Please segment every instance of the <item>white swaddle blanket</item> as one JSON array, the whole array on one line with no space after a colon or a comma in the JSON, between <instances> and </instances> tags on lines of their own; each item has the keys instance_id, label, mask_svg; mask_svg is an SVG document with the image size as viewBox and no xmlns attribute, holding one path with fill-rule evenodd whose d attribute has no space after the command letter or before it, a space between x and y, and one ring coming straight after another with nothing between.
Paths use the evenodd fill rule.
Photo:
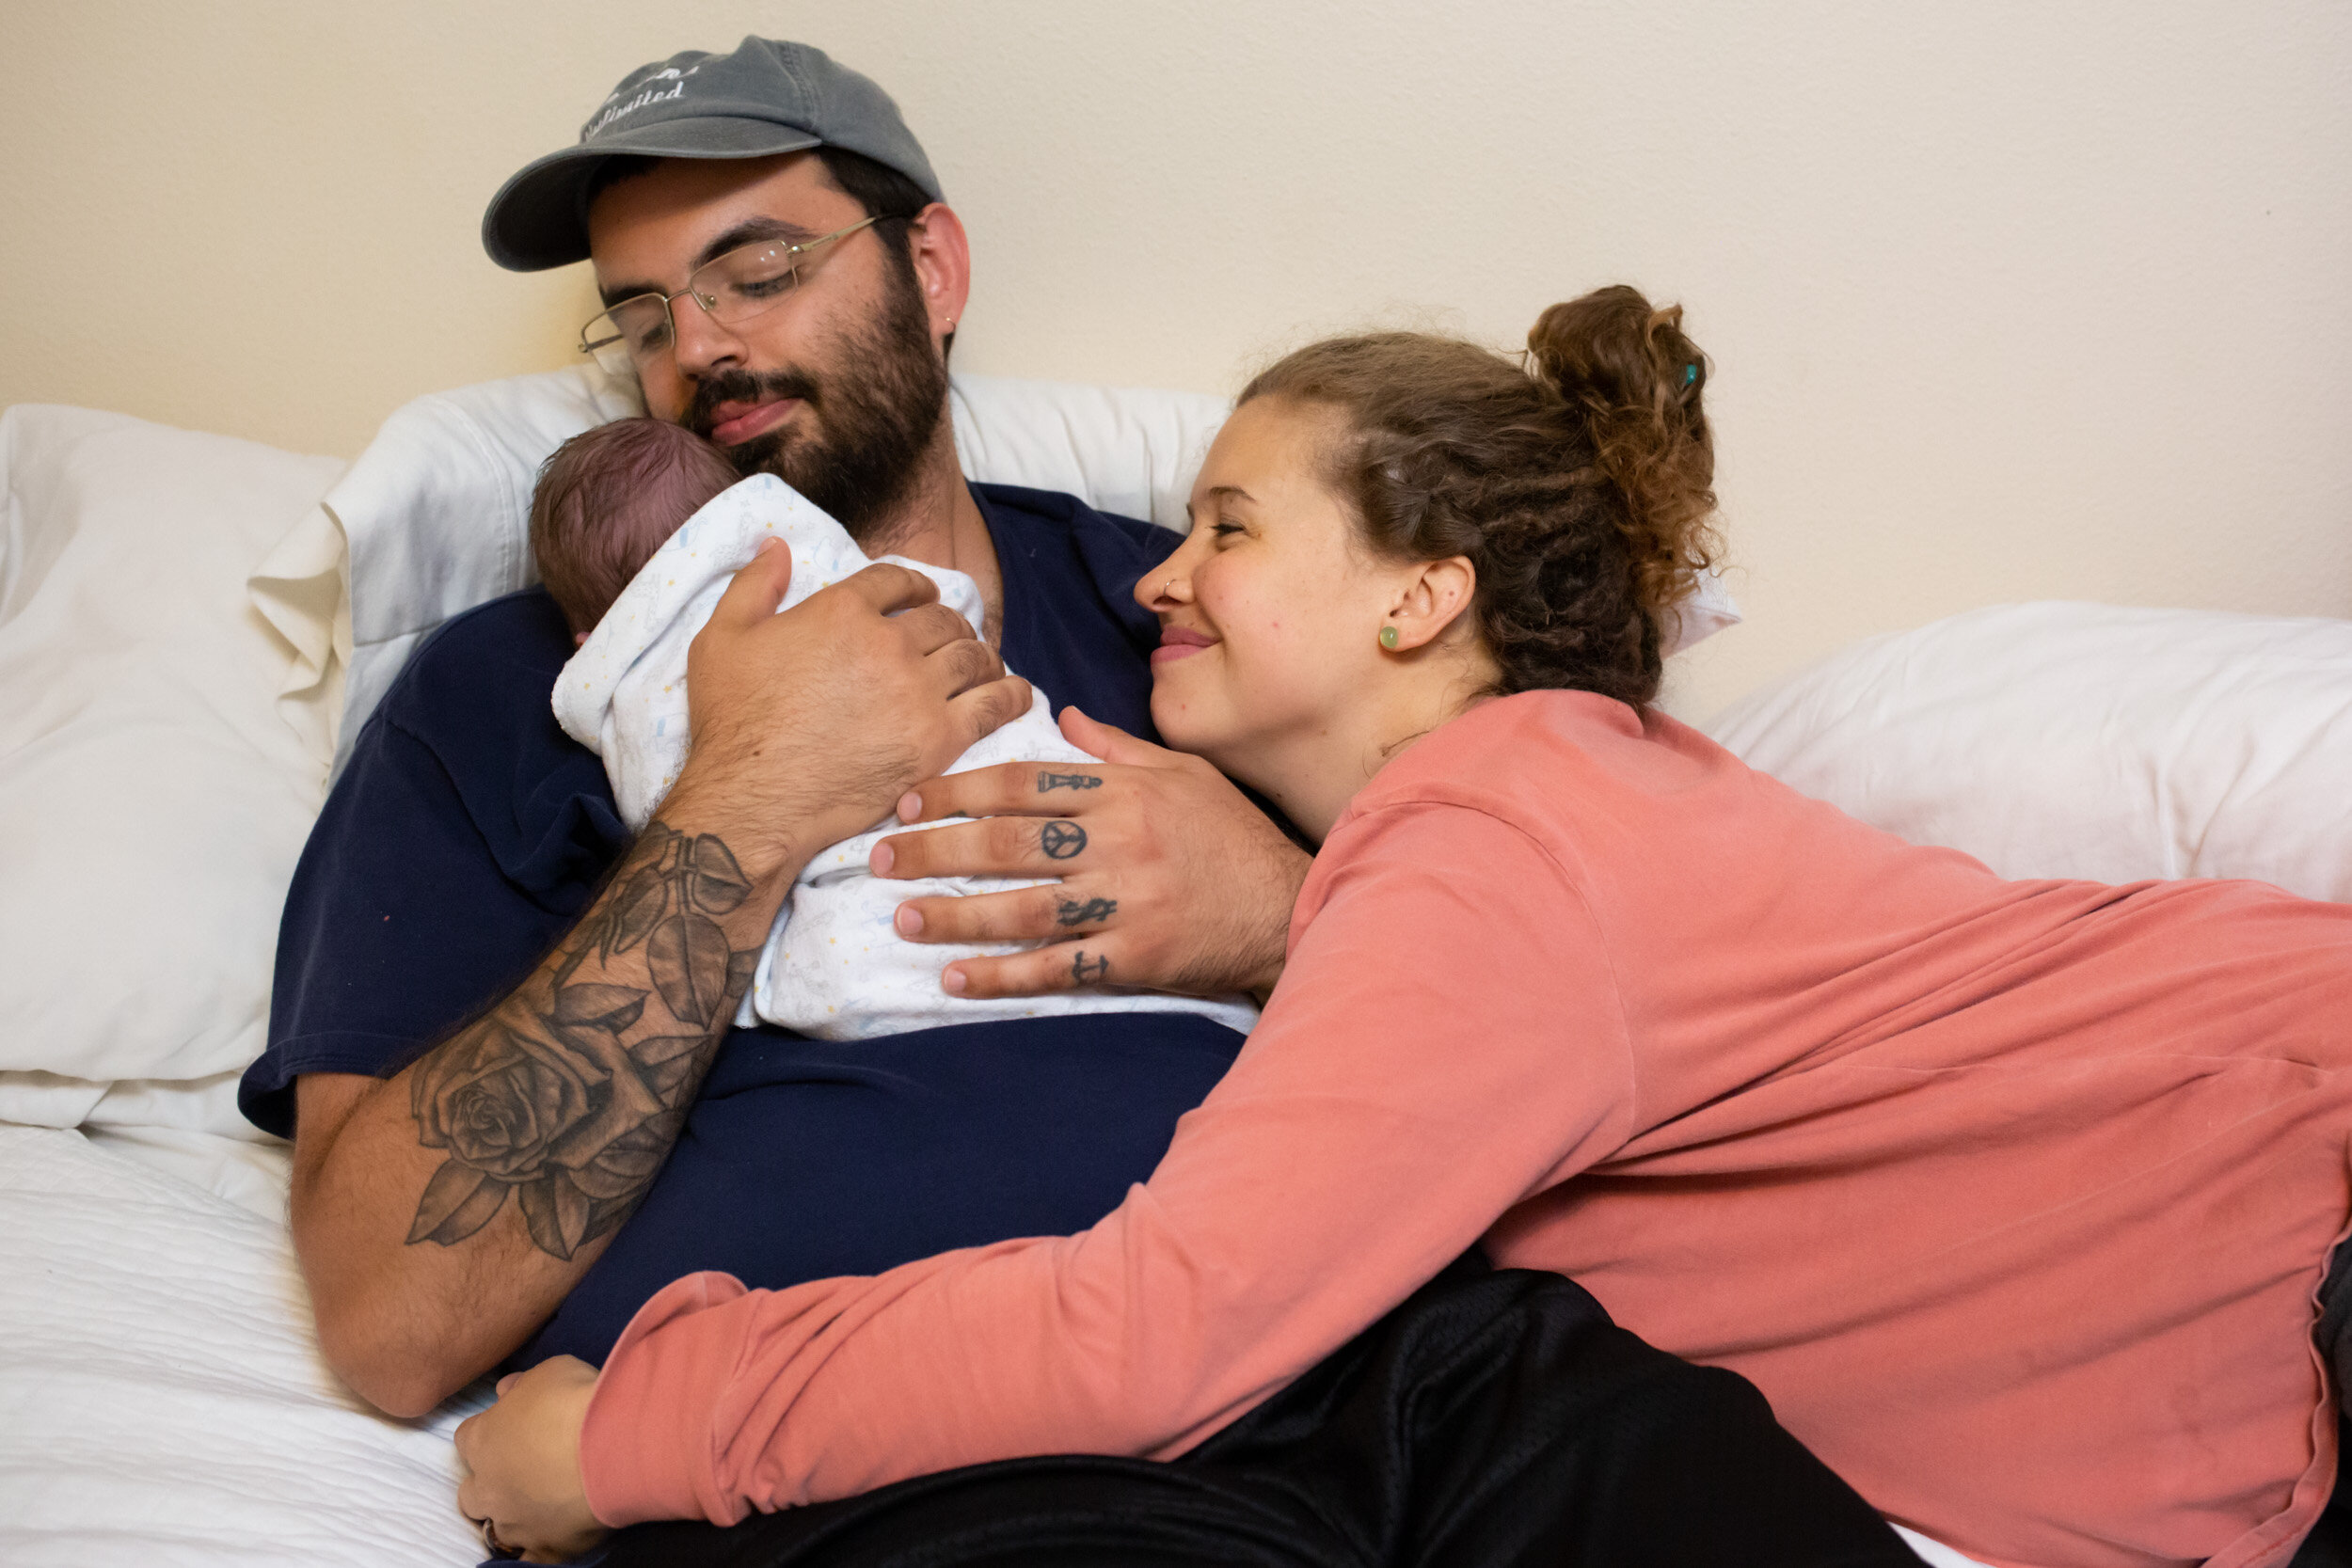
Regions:
<instances>
[{"instance_id":1,"label":"white swaddle blanket","mask_svg":"<svg viewBox=\"0 0 2352 1568\"><path fill-rule=\"evenodd\" d=\"M677 777L689 751L687 651L731 579L767 536L782 537L792 550L792 577L780 612L872 563L836 521L775 477L762 474L731 487L700 509L665 542L629 583L564 668L555 687L552 708L564 730L603 758L622 815L632 830L642 830ZM916 944L898 937L892 921L898 903L913 897L987 893L1039 885L1039 879L968 878L886 880L871 876L867 857L880 837L908 830L887 816L872 830L820 850L803 870L767 941L737 1022L768 1022L824 1039L862 1038L985 1020L1120 1011L1194 1011L1246 1034L1258 1015L1245 998L1210 999L1084 989L1036 997L970 1000L949 997L939 987L943 967L958 958L1011 953L1039 943ZM977 742L946 770L953 773L1011 761L1071 764L1098 762L1062 737L1041 689L1026 713ZM938 584L941 599L978 630L984 613L976 582L966 575L894 556L882 558L923 574Z\"/></svg>"}]
</instances>

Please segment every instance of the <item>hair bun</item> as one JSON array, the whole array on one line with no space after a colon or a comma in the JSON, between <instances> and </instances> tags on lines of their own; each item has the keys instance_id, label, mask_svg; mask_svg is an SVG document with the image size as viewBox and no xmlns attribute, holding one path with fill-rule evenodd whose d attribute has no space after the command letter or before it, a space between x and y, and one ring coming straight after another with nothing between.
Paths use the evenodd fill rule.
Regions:
<instances>
[{"instance_id":1,"label":"hair bun","mask_svg":"<svg viewBox=\"0 0 2352 1568\"><path fill-rule=\"evenodd\" d=\"M1685 599L1717 546L1708 524L1716 508L1711 438L1702 408L1707 359L1681 328L1681 307L1655 308L1638 290L1617 284L1546 309L1528 337L1531 370L1562 397L1576 433L1589 442L1596 464L1622 496L1627 509L1623 526L1641 583L1641 597L1656 613Z\"/></svg>"},{"instance_id":2,"label":"hair bun","mask_svg":"<svg viewBox=\"0 0 2352 1568\"><path fill-rule=\"evenodd\" d=\"M1530 333L1527 345L1538 373L1572 404L1596 413L1644 407L1661 415L1687 409L1694 420L1706 375L1704 355L1681 330L1682 307L1655 308L1637 289L1615 284L1546 309Z\"/></svg>"}]
</instances>

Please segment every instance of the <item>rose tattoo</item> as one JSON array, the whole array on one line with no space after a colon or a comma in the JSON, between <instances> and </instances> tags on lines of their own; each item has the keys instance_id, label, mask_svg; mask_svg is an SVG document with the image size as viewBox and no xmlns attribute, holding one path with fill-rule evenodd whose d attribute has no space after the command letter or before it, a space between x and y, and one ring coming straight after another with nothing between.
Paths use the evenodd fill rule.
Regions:
<instances>
[{"instance_id":1,"label":"rose tattoo","mask_svg":"<svg viewBox=\"0 0 2352 1568\"><path fill-rule=\"evenodd\" d=\"M755 964L757 948L732 950L716 918L739 907L752 890L732 853L716 835L685 835L656 822L640 841L613 895L575 931L575 944L552 978L547 1009L534 1012L512 1004L424 1058L412 1076L412 1112L422 1146L448 1151L422 1195L407 1241L452 1245L483 1228L514 1193L534 1245L562 1259L619 1225L648 1185L684 1124L685 1107ZM575 979L591 955L606 965L642 946L647 988Z\"/></svg>"}]
</instances>

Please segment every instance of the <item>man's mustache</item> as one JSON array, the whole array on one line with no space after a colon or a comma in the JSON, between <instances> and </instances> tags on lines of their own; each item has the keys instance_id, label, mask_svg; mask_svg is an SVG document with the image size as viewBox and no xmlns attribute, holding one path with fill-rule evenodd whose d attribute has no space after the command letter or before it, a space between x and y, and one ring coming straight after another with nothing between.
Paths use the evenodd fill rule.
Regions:
<instances>
[{"instance_id":1,"label":"man's mustache","mask_svg":"<svg viewBox=\"0 0 2352 1568\"><path fill-rule=\"evenodd\" d=\"M818 401L816 381L803 372L787 370L758 373L739 370L719 372L698 383L680 423L707 441L718 421L715 411L720 404L730 402L765 402L794 398L813 404Z\"/></svg>"}]
</instances>

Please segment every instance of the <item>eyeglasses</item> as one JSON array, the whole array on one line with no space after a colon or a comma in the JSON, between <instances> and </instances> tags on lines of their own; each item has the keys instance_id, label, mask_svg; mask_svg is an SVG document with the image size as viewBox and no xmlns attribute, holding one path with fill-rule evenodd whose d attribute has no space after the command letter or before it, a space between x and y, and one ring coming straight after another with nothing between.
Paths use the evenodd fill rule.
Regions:
<instances>
[{"instance_id":1,"label":"eyeglasses","mask_svg":"<svg viewBox=\"0 0 2352 1568\"><path fill-rule=\"evenodd\" d=\"M734 327L772 310L793 292L801 267L812 252L879 222L890 214L879 214L801 245L774 239L755 241L720 255L691 273L686 288L668 296L654 292L629 297L590 320L581 329L580 351L593 357L609 374L627 375L671 350L676 334L672 302L689 296L721 326Z\"/></svg>"}]
</instances>

